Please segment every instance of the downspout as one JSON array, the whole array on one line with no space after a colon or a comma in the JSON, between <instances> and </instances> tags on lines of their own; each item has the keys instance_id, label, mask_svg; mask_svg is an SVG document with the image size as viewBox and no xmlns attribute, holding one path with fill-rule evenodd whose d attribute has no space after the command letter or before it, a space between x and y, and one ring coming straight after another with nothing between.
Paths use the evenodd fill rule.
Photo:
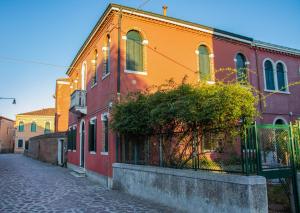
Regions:
<instances>
[{"instance_id":1,"label":"downspout","mask_svg":"<svg viewBox=\"0 0 300 213\"><path fill-rule=\"evenodd\" d=\"M119 13L118 20L118 51L117 66L118 64L117 71L117 102L120 102L121 95L120 90L121 76L121 30L122 12L122 8L121 8ZM116 133L116 158L116 162L119 162L119 153L120 137L119 133Z\"/></svg>"},{"instance_id":2,"label":"downspout","mask_svg":"<svg viewBox=\"0 0 300 213\"><path fill-rule=\"evenodd\" d=\"M257 77L258 89L260 93L258 94L259 96L259 103L260 113L263 113L263 105L262 100L263 102L262 98L263 98L261 94L264 91L261 91L261 87L260 80L259 71L258 58L257 49L254 45L255 51L255 57L256 63ZM262 120L261 116L260 119L259 117L260 121Z\"/></svg>"}]
</instances>

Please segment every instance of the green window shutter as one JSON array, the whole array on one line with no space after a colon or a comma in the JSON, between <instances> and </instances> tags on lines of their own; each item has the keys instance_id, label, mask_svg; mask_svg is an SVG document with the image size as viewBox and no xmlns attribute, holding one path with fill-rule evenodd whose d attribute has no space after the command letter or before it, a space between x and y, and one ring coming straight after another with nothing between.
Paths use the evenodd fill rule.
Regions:
<instances>
[{"instance_id":1,"label":"green window shutter","mask_svg":"<svg viewBox=\"0 0 300 213\"><path fill-rule=\"evenodd\" d=\"M89 151L92 151L92 125L93 124L89 123L88 134L89 147Z\"/></svg>"},{"instance_id":2,"label":"green window shutter","mask_svg":"<svg viewBox=\"0 0 300 213\"><path fill-rule=\"evenodd\" d=\"M68 135L68 150L71 150L72 148L72 141L71 134L71 130L68 130L67 135L68 133L67 137Z\"/></svg>"},{"instance_id":3,"label":"green window shutter","mask_svg":"<svg viewBox=\"0 0 300 213\"><path fill-rule=\"evenodd\" d=\"M24 122L20 121L22 122L19 122L19 132L24 132Z\"/></svg>"},{"instance_id":4,"label":"green window shutter","mask_svg":"<svg viewBox=\"0 0 300 213\"><path fill-rule=\"evenodd\" d=\"M106 120L104 122L104 135L105 133L104 141L105 139L104 147L104 151L107 152L108 152L108 138L109 140L108 136L108 132L109 134L108 129L108 120L106 117Z\"/></svg>"},{"instance_id":5,"label":"green window shutter","mask_svg":"<svg viewBox=\"0 0 300 213\"><path fill-rule=\"evenodd\" d=\"M206 46L204 45L200 45L198 49L199 55L199 66L200 76L200 80L206 81L211 79L210 63L209 52Z\"/></svg>"},{"instance_id":6,"label":"green window shutter","mask_svg":"<svg viewBox=\"0 0 300 213\"><path fill-rule=\"evenodd\" d=\"M142 38L139 32L132 30L127 33L126 48L126 68L127 70L138 71L143 71L143 51Z\"/></svg>"},{"instance_id":7,"label":"green window shutter","mask_svg":"<svg viewBox=\"0 0 300 213\"><path fill-rule=\"evenodd\" d=\"M31 132L36 132L36 124L37 123L33 122L31 124Z\"/></svg>"},{"instance_id":8,"label":"green window shutter","mask_svg":"<svg viewBox=\"0 0 300 213\"><path fill-rule=\"evenodd\" d=\"M278 89L281 91L285 91L287 90L286 86L285 75L284 67L282 63L278 63L276 67L277 75Z\"/></svg>"},{"instance_id":9,"label":"green window shutter","mask_svg":"<svg viewBox=\"0 0 300 213\"><path fill-rule=\"evenodd\" d=\"M73 150L76 150L77 138L77 128L73 129Z\"/></svg>"},{"instance_id":10,"label":"green window shutter","mask_svg":"<svg viewBox=\"0 0 300 213\"><path fill-rule=\"evenodd\" d=\"M237 80L240 82L245 82L247 79L247 74L246 61L245 56L239 53L238 55L237 53L236 60L236 64L237 76Z\"/></svg>"},{"instance_id":11,"label":"green window shutter","mask_svg":"<svg viewBox=\"0 0 300 213\"><path fill-rule=\"evenodd\" d=\"M273 66L271 62L272 61L267 60L264 65L264 69L266 81L266 89L271 90L275 90L274 74L273 70Z\"/></svg>"}]
</instances>

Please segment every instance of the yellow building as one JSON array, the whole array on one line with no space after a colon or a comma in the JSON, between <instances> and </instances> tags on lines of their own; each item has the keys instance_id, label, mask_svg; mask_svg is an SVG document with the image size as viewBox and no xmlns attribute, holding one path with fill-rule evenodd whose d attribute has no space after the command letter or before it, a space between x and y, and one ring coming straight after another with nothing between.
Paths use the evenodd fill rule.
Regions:
<instances>
[{"instance_id":1,"label":"yellow building","mask_svg":"<svg viewBox=\"0 0 300 213\"><path fill-rule=\"evenodd\" d=\"M49 133L54 132L55 128L55 108L45 108L47 109L43 109L30 112L23 113L16 115L15 128L16 128L15 141L14 151L17 153L21 153L24 151L26 142L27 141L32 137L40 135Z\"/></svg>"}]
</instances>

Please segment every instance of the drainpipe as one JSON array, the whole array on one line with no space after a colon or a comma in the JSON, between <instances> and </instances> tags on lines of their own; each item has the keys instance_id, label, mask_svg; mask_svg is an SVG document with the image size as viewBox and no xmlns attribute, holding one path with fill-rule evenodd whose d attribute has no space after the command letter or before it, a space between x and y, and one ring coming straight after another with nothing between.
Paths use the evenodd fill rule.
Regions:
<instances>
[{"instance_id":1,"label":"drainpipe","mask_svg":"<svg viewBox=\"0 0 300 213\"><path fill-rule=\"evenodd\" d=\"M118 49L117 68L117 102L120 102L120 95L121 97L120 91L121 75L120 77L121 69L121 29L122 13L122 9L121 7L120 12L118 18ZM116 135L116 162L120 161L119 160L119 152L120 136L117 132Z\"/></svg>"},{"instance_id":2,"label":"drainpipe","mask_svg":"<svg viewBox=\"0 0 300 213\"><path fill-rule=\"evenodd\" d=\"M263 91L261 89L260 79L259 72L258 57L257 50L254 46L255 50L255 55L256 65L257 75L258 89L260 93L259 93L258 96L259 94L259 104L260 112L263 113L263 105L262 100L263 102L262 98L264 97L261 96L260 92L261 94ZM261 122L262 119L263 118L259 118Z\"/></svg>"}]
</instances>

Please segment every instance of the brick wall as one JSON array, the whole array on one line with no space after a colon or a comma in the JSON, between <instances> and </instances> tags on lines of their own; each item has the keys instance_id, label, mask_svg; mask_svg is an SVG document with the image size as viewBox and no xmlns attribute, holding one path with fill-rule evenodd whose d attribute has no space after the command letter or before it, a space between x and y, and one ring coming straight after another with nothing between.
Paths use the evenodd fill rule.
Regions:
<instances>
[{"instance_id":1,"label":"brick wall","mask_svg":"<svg viewBox=\"0 0 300 213\"><path fill-rule=\"evenodd\" d=\"M29 144L28 148L29 149L24 152L25 155L41 161L53 164L57 164L58 160L58 141L60 140L64 140L63 146L65 147L64 150L64 161L66 161L66 155L65 153L67 141L67 135L64 131L63 133L52 133L44 135L33 137L29 139Z\"/></svg>"}]
</instances>

